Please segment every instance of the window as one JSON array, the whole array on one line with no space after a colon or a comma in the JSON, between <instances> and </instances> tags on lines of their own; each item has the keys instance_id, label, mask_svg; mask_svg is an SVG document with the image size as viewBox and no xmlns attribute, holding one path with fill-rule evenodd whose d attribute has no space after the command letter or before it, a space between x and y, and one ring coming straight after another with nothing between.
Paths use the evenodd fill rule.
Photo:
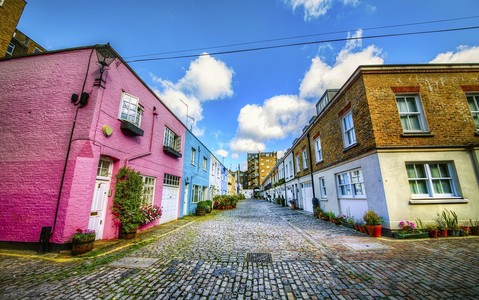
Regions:
<instances>
[{"instance_id":1,"label":"window","mask_svg":"<svg viewBox=\"0 0 479 300\"><path fill-rule=\"evenodd\" d=\"M327 193L326 188L325 181L324 177L320 177L322 178L319 178L320 196L323 199L327 199Z\"/></svg>"},{"instance_id":2,"label":"window","mask_svg":"<svg viewBox=\"0 0 479 300\"><path fill-rule=\"evenodd\" d=\"M356 143L356 139L353 121L352 117L352 113L350 110L341 120L341 124L343 137L344 147L346 148Z\"/></svg>"},{"instance_id":3,"label":"window","mask_svg":"<svg viewBox=\"0 0 479 300\"><path fill-rule=\"evenodd\" d=\"M205 157L203 157L203 163L202 167L205 172L207 169L207 158Z\"/></svg>"},{"instance_id":4,"label":"window","mask_svg":"<svg viewBox=\"0 0 479 300\"><path fill-rule=\"evenodd\" d=\"M475 94L471 95L467 95L467 100L475 123L476 129L477 130L479 130L479 94Z\"/></svg>"},{"instance_id":5,"label":"window","mask_svg":"<svg viewBox=\"0 0 479 300\"><path fill-rule=\"evenodd\" d=\"M181 137L177 135L171 130L167 127L165 127L164 146L170 147L171 148L178 152L182 151L181 150Z\"/></svg>"},{"instance_id":6,"label":"window","mask_svg":"<svg viewBox=\"0 0 479 300\"><path fill-rule=\"evenodd\" d=\"M175 186L177 186L178 188L180 181L180 177L174 175L166 174L165 172L164 177L164 185Z\"/></svg>"},{"instance_id":7,"label":"window","mask_svg":"<svg viewBox=\"0 0 479 300\"><path fill-rule=\"evenodd\" d=\"M15 48L15 44L11 43L8 45L7 51L6 53L10 55L14 55L13 54Z\"/></svg>"},{"instance_id":8,"label":"window","mask_svg":"<svg viewBox=\"0 0 479 300\"><path fill-rule=\"evenodd\" d=\"M364 180L362 175L362 171L360 169L356 170L350 171L343 173L337 175L338 193L339 197L365 198L366 196L364 185Z\"/></svg>"},{"instance_id":9,"label":"window","mask_svg":"<svg viewBox=\"0 0 479 300\"><path fill-rule=\"evenodd\" d=\"M317 163L321 162L323 160L322 156L322 152L321 141L319 137L315 140L314 144L315 148L315 152L316 162Z\"/></svg>"},{"instance_id":10,"label":"window","mask_svg":"<svg viewBox=\"0 0 479 300\"><path fill-rule=\"evenodd\" d=\"M37 47L36 46L33 52L35 54L43 53L43 51Z\"/></svg>"},{"instance_id":11,"label":"window","mask_svg":"<svg viewBox=\"0 0 479 300\"><path fill-rule=\"evenodd\" d=\"M408 95L404 96L396 96L396 100L400 118L401 124L404 132L416 132L427 131L426 120L425 122L424 114L422 110L422 106L418 95Z\"/></svg>"},{"instance_id":12,"label":"window","mask_svg":"<svg viewBox=\"0 0 479 300\"><path fill-rule=\"evenodd\" d=\"M203 188L201 186L197 185L193 185L192 191L193 190L192 202L194 203L198 203L198 202L203 200Z\"/></svg>"},{"instance_id":13,"label":"window","mask_svg":"<svg viewBox=\"0 0 479 300\"><path fill-rule=\"evenodd\" d=\"M140 127L141 123L141 118L143 109L139 103L139 98L126 93L122 93L120 109L119 119L123 120L135 125L135 126Z\"/></svg>"},{"instance_id":14,"label":"window","mask_svg":"<svg viewBox=\"0 0 479 300\"><path fill-rule=\"evenodd\" d=\"M420 197L448 197L459 196L455 184L454 175L454 170L451 163L421 163L415 164L409 163L411 164L406 164L406 168L409 182L410 190L413 196Z\"/></svg>"},{"instance_id":15,"label":"window","mask_svg":"<svg viewBox=\"0 0 479 300\"><path fill-rule=\"evenodd\" d=\"M196 150L195 148L191 148L191 154L190 163L193 165L195 165L196 157Z\"/></svg>"},{"instance_id":16,"label":"window","mask_svg":"<svg viewBox=\"0 0 479 300\"><path fill-rule=\"evenodd\" d=\"M155 187L156 179L155 177L143 176L142 175L142 180L144 184L143 191L143 195L144 203L142 204L148 205L152 205L154 202Z\"/></svg>"},{"instance_id":17,"label":"window","mask_svg":"<svg viewBox=\"0 0 479 300\"><path fill-rule=\"evenodd\" d=\"M296 157L296 171L297 173L301 171L300 164L300 158L298 154Z\"/></svg>"},{"instance_id":18,"label":"window","mask_svg":"<svg viewBox=\"0 0 479 300\"><path fill-rule=\"evenodd\" d=\"M108 178L111 176L113 162L110 160L104 159L100 159L97 170L97 177L101 177Z\"/></svg>"},{"instance_id":19,"label":"window","mask_svg":"<svg viewBox=\"0 0 479 300\"><path fill-rule=\"evenodd\" d=\"M307 169L308 168L308 164L307 157L306 149L305 148L302 152L303 164L303 169Z\"/></svg>"}]
</instances>

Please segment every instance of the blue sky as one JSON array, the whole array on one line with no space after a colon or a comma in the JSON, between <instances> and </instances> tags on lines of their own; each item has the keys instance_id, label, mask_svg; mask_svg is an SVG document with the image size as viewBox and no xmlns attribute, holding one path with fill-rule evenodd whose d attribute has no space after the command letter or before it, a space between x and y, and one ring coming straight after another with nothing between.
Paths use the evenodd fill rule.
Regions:
<instances>
[{"instance_id":1,"label":"blue sky","mask_svg":"<svg viewBox=\"0 0 479 300\"><path fill-rule=\"evenodd\" d=\"M326 88L339 88L359 65L376 64L410 64L440 62L479 62L479 29L440 33L369 39L368 36L479 26L479 0L421 0L384 1L348 0L231 0L111 1L71 1L59 0L39 1L29 0L17 27L47 49L54 50L109 42L113 47L176 114L228 168L235 170L239 164L245 165L246 152L269 151L285 152L314 114L314 105ZM293 46L266 50L214 55L216 52L336 39L342 41ZM172 56L191 56L186 58L164 59ZM162 59L134 62L135 59ZM406 26L393 26L413 23L425 23ZM349 36L356 39L346 41Z\"/></svg>"}]
</instances>

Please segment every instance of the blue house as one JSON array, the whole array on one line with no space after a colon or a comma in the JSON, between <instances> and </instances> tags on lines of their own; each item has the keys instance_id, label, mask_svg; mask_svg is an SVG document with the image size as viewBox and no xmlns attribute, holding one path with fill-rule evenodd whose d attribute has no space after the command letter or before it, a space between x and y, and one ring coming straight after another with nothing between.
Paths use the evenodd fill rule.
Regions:
<instances>
[{"instance_id":1,"label":"blue house","mask_svg":"<svg viewBox=\"0 0 479 300\"><path fill-rule=\"evenodd\" d=\"M208 189L209 183L210 162L211 152L188 130L186 130L186 134L184 152L184 161L183 172L184 188L182 192L180 210L180 217L191 214L194 214L196 210L196 203L203 200L207 200L209 193Z\"/></svg>"}]
</instances>

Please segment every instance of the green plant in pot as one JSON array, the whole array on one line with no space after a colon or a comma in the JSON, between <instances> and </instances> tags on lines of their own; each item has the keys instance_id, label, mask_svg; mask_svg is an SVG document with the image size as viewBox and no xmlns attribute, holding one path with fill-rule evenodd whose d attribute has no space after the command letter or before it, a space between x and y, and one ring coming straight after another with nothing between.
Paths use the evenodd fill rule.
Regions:
<instances>
[{"instance_id":1,"label":"green plant in pot","mask_svg":"<svg viewBox=\"0 0 479 300\"><path fill-rule=\"evenodd\" d=\"M379 237L381 236L382 224L384 221L382 217L377 214L374 210L370 209L371 210L366 211L363 217L364 222L365 220L366 226L370 236L375 237Z\"/></svg>"},{"instance_id":2,"label":"green plant in pot","mask_svg":"<svg viewBox=\"0 0 479 300\"><path fill-rule=\"evenodd\" d=\"M196 211L196 215L199 216L204 216L208 207L208 202L206 201L199 201L197 204Z\"/></svg>"},{"instance_id":3,"label":"green plant in pot","mask_svg":"<svg viewBox=\"0 0 479 300\"><path fill-rule=\"evenodd\" d=\"M134 238L139 224L144 223L145 218L140 208L143 201L143 182L139 172L127 167L120 168L116 177L117 181L115 187L114 203L112 209L114 217L118 222L120 227L120 238Z\"/></svg>"}]
</instances>

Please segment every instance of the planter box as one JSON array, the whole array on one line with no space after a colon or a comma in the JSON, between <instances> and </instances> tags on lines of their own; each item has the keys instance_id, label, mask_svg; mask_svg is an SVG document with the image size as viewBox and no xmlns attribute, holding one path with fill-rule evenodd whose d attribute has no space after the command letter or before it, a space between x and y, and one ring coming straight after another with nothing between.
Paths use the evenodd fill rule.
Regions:
<instances>
[{"instance_id":1,"label":"planter box","mask_svg":"<svg viewBox=\"0 0 479 300\"><path fill-rule=\"evenodd\" d=\"M425 238L429 237L429 236L428 232L414 233L395 233L397 232L393 233L393 236L398 239L412 239Z\"/></svg>"},{"instance_id":2,"label":"planter box","mask_svg":"<svg viewBox=\"0 0 479 300\"><path fill-rule=\"evenodd\" d=\"M76 255L86 253L90 251L94 248L94 244L95 240L93 239L91 240L89 240L81 242L73 242L72 245L72 252L71 250L72 255Z\"/></svg>"}]
</instances>

